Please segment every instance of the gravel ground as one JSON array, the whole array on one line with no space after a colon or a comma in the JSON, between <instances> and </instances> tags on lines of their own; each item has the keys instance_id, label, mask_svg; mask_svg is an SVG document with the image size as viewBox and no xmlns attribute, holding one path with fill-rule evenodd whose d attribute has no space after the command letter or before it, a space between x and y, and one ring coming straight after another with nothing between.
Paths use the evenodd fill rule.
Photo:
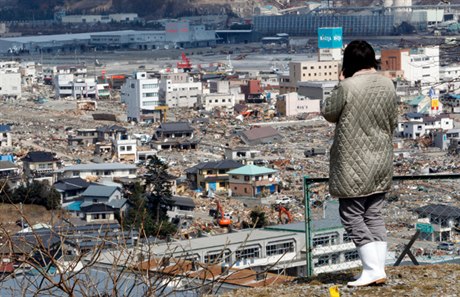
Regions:
<instances>
[{"instance_id":1,"label":"gravel ground","mask_svg":"<svg viewBox=\"0 0 460 297\"><path fill-rule=\"evenodd\" d=\"M322 275L309 279L298 279L292 284L283 286L248 289L241 289L221 296L257 297L280 296L286 297L295 296L307 296L311 297L320 296L330 296L329 289L334 286L338 286L340 296L377 296L382 297L405 296L409 297L432 296L440 296L444 297L453 296L460 296L460 265L454 264L444 265L408 266L398 267L387 267L387 273L389 278L386 285L357 288L348 288L346 284L357 271L348 271L343 273Z\"/></svg>"}]
</instances>

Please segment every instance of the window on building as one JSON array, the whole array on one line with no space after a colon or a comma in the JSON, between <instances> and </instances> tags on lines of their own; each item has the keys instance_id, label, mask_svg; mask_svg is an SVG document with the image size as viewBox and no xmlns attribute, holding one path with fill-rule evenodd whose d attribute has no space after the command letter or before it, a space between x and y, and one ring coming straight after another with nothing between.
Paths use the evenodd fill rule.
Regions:
<instances>
[{"instance_id":1,"label":"window on building","mask_svg":"<svg viewBox=\"0 0 460 297\"><path fill-rule=\"evenodd\" d=\"M211 170L207 170L206 174L213 174L213 171Z\"/></svg>"},{"instance_id":2,"label":"window on building","mask_svg":"<svg viewBox=\"0 0 460 297\"><path fill-rule=\"evenodd\" d=\"M126 150L125 146L120 146L120 151L125 151Z\"/></svg>"},{"instance_id":3,"label":"window on building","mask_svg":"<svg viewBox=\"0 0 460 297\"><path fill-rule=\"evenodd\" d=\"M226 182L219 182L219 187L221 187L221 188L226 186L225 183Z\"/></svg>"},{"instance_id":4,"label":"window on building","mask_svg":"<svg viewBox=\"0 0 460 297\"><path fill-rule=\"evenodd\" d=\"M313 245L314 247L323 246L328 246L333 245L338 243L338 234L336 233L332 233L328 234L324 234L317 236L313 238Z\"/></svg>"},{"instance_id":5,"label":"window on building","mask_svg":"<svg viewBox=\"0 0 460 297\"><path fill-rule=\"evenodd\" d=\"M244 180L246 181L249 181L250 179L250 177L248 176L244 176Z\"/></svg>"},{"instance_id":6,"label":"window on building","mask_svg":"<svg viewBox=\"0 0 460 297\"><path fill-rule=\"evenodd\" d=\"M346 252L344 253L345 261L354 261L359 259L359 255L357 251L355 250L356 251L352 251Z\"/></svg>"},{"instance_id":7,"label":"window on building","mask_svg":"<svg viewBox=\"0 0 460 297\"><path fill-rule=\"evenodd\" d=\"M231 263L231 252L227 249L224 251L212 251L207 253L204 257L204 263L213 264L222 263Z\"/></svg>"},{"instance_id":8,"label":"window on building","mask_svg":"<svg viewBox=\"0 0 460 297\"><path fill-rule=\"evenodd\" d=\"M126 149L128 151L132 151L132 146L127 146Z\"/></svg>"},{"instance_id":9,"label":"window on building","mask_svg":"<svg viewBox=\"0 0 460 297\"><path fill-rule=\"evenodd\" d=\"M343 243L346 243L351 242L351 238L349 237L348 233L345 232L343 235Z\"/></svg>"},{"instance_id":10,"label":"window on building","mask_svg":"<svg viewBox=\"0 0 460 297\"><path fill-rule=\"evenodd\" d=\"M244 193L248 193L247 188L244 188Z\"/></svg>"},{"instance_id":11,"label":"window on building","mask_svg":"<svg viewBox=\"0 0 460 297\"><path fill-rule=\"evenodd\" d=\"M235 252L235 256L237 261L244 259L259 258L260 256L260 247L258 246L250 246L252 247L247 247L239 249Z\"/></svg>"},{"instance_id":12,"label":"window on building","mask_svg":"<svg viewBox=\"0 0 460 297\"><path fill-rule=\"evenodd\" d=\"M226 173L225 169L219 169L218 173L221 174L225 174Z\"/></svg>"},{"instance_id":13,"label":"window on building","mask_svg":"<svg viewBox=\"0 0 460 297\"><path fill-rule=\"evenodd\" d=\"M266 252L267 256L280 255L291 252L294 252L294 240L288 240L290 241L280 242L270 242L266 247Z\"/></svg>"},{"instance_id":14,"label":"window on building","mask_svg":"<svg viewBox=\"0 0 460 297\"><path fill-rule=\"evenodd\" d=\"M316 267L320 267L329 265L330 255L323 255L319 257L317 262L313 265Z\"/></svg>"}]
</instances>

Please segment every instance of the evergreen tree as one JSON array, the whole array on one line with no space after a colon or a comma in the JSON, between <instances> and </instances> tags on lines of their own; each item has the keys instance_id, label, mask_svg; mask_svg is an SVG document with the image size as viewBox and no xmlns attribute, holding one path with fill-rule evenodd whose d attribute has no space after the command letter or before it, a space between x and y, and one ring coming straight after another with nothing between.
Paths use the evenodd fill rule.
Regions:
<instances>
[{"instance_id":1,"label":"evergreen tree","mask_svg":"<svg viewBox=\"0 0 460 297\"><path fill-rule=\"evenodd\" d=\"M31 183L19 186L13 193L12 196L12 202L15 203L33 204L45 206L48 210L53 209L59 208L60 204L60 195L58 191L45 182L34 181Z\"/></svg>"},{"instance_id":2,"label":"evergreen tree","mask_svg":"<svg viewBox=\"0 0 460 297\"><path fill-rule=\"evenodd\" d=\"M173 204L172 197L171 186L172 186L170 181L172 177L167 171L169 166L160 160L156 155L148 159L146 166L147 172L145 175L145 182L149 209L151 209L155 223L158 224L162 221L167 220L167 216L166 214L167 208Z\"/></svg>"}]
</instances>

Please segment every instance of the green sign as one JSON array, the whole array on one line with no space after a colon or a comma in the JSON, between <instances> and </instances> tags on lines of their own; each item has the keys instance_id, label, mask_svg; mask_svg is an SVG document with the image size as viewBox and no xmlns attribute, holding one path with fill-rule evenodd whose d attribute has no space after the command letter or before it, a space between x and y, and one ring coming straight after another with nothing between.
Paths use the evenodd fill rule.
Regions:
<instances>
[{"instance_id":1,"label":"green sign","mask_svg":"<svg viewBox=\"0 0 460 297\"><path fill-rule=\"evenodd\" d=\"M423 233L430 233L430 234L434 232L434 229L432 225L427 223L417 223L416 225L416 229L421 231Z\"/></svg>"}]
</instances>

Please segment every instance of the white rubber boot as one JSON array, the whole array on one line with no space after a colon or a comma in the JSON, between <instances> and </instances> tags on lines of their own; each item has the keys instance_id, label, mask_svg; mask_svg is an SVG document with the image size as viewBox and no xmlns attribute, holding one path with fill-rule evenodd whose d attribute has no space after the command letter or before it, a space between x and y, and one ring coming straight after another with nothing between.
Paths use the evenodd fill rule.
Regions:
<instances>
[{"instance_id":1,"label":"white rubber boot","mask_svg":"<svg viewBox=\"0 0 460 297\"><path fill-rule=\"evenodd\" d=\"M382 241L375 242L376 246L377 244L377 251L379 256L379 260L381 273L385 275L386 278L385 269L385 265L387 253L387 242Z\"/></svg>"},{"instance_id":2,"label":"white rubber boot","mask_svg":"<svg viewBox=\"0 0 460 297\"><path fill-rule=\"evenodd\" d=\"M385 266L387 251L387 242L381 241L377 242L375 242L377 250L377 252L379 256L380 269L386 277L385 270ZM361 277L361 273L353 277L353 280L357 280Z\"/></svg>"},{"instance_id":3,"label":"white rubber boot","mask_svg":"<svg viewBox=\"0 0 460 297\"><path fill-rule=\"evenodd\" d=\"M380 284L386 282L386 276L384 271L382 270L380 253L378 251L378 244L375 242L371 242L369 243L357 248L358 252L363 265L363 270L360 277L356 281L348 282L348 286L354 287L361 286L366 286L374 284Z\"/></svg>"}]
</instances>

